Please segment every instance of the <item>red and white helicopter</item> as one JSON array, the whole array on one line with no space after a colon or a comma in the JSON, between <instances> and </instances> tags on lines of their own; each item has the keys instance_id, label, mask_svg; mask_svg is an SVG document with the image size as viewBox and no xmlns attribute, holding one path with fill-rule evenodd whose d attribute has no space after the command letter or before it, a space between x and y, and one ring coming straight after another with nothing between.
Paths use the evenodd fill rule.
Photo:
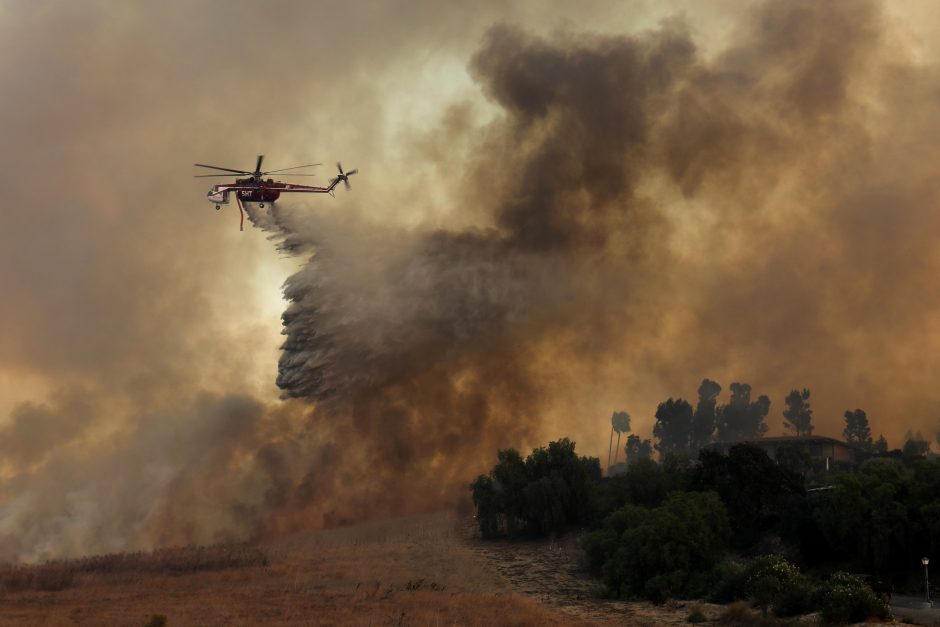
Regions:
<instances>
[{"instance_id":1,"label":"red and white helicopter","mask_svg":"<svg viewBox=\"0 0 940 627\"><path fill-rule=\"evenodd\" d=\"M243 230L244 214L242 202L257 202L262 209L265 202L273 202L279 198L282 193L328 193L332 195L338 183L343 182L347 190L351 189L348 177L358 173L357 168L345 173L340 163L337 163L338 175L332 179L327 187L311 186L280 182L270 178L264 179L266 175L322 165L317 163L269 171L261 171L264 155L258 155L255 172L253 172L202 164L194 164L194 166L223 171L234 174L247 175L247 178L237 178L234 183L215 185L210 189L207 195L209 201L216 204L216 210L221 209L221 205L229 203L229 193L234 192L241 216L240 230ZM209 174L194 176L198 178L231 176L231 174ZM316 176L308 173L294 173L281 176Z\"/></svg>"}]
</instances>

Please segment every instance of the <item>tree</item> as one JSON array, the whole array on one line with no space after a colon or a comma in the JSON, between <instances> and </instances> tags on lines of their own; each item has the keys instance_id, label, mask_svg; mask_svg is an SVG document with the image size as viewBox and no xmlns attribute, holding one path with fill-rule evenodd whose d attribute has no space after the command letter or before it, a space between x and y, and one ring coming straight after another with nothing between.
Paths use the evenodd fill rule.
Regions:
<instances>
[{"instance_id":1,"label":"tree","mask_svg":"<svg viewBox=\"0 0 940 627\"><path fill-rule=\"evenodd\" d=\"M671 399L659 404L656 413L656 422L653 428L653 435L660 440L654 447L659 451L661 460L669 453L688 454L690 444L693 410L691 405L683 399Z\"/></svg>"},{"instance_id":2,"label":"tree","mask_svg":"<svg viewBox=\"0 0 940 627\"><path fill-rule=\"evenodd\" d=\"M940 459L905 459L873 458L861 464L857 471L838 475L832 479L833 488L814 494L812 498L813 516L823 540L813 557L814 561L876 576L903 579L910 574L912 564L917 564L922 555L936 555L940 550L940 504L937 497L940 492ZM910 440L916 442L916 435Z\"/></svg>"},{"instance_id":3,"label":"tree","mask_svg":"<svg viewBox=\"0 0 940 627\"><path fill-rule=\"evenodd\" d=\"M632 434L626 439L625 452L625 458L628 465L640 460L649 460L652 456L652 444L650 439L642 440L637 434Z\"/></svg>"},{"instance_id":4,"label":"tree","mask_svg":"<svg viewBox=\"0 0 940 627\"><path fill-rule=\"evenodd\" d=\"M494 500L498 505L498 511L505 515L506 533L510 535L517 535L524 527L524 492L529 479L524 461L519 452L514 449L498 451L498 463L491 471L492 486L497 496ZM474 498L477 494L477 484L473 484ZM481 488L485 489L487 485L483 484ZM482 475L477 480L484 479ZM481 519L481 532L483 527Z\"/></svg>"},{"instance_id":5,"label":"tree","mask_svg":"<svg viewBox=\"0 0 940 627\"><path fill-rule=\"evenodd\" d=\"M786 420L784 424L785 428L794 430L797 436L811 435L813 430L811 422L812 416L812 410L809 403L810 390L805 388L801 391L794 389L789 393L785 399L785 403L787 407L783 412L783 415Z\"/></svg>"},{"instance_id":6,"label":"tree","mask_svg":"<svg viewBox=\"0 0 940 627\"><path fill-rule=\"evenodd\" d=\"M873 453L882 455L888 453L888 443L884 436L880 435L877 441L876 440L872 446Z\"/></svg>"},{"instance_id":7,"label":"tree","mask_svg":"<svg viewBox=\"0 0 940 627\"><path fill-rule=\"evenodd\" d=\"M698 389L698 402L692 418L690 445L693 450L698 450L710 442L716 427L717 413L716 415L717 399L722 387L717 383L705 378Z\"/></svg>"},{"instance_id":8,"label":"tree","mask_svg":"<svg viewBox=\"0 0 940 627\"><path fill-rule=\"evenodd\" d=\"M753 546L767 533L773 533L785 537L798 535L792 527L799 517L799 503L805 496L803 480L799 473L790 467L776 463L763 449L749 444L736 444L730 447L727 456L713 449L705 449L699 455L699 463L692 469L689 483L692 489L703 491L713 490L720 495L727 508L730 522L734 535L733 541L739 548L747 549Z\"/></svg>"},{"instance_id":9,"label":"tree","mask_svg":"<svg viewBox=\"0 0 940 627\"><path fill-rule=\"evenodd\" d=\"M480 475L474 483L470 486L477 511L477 518L483 538L493 538L505 534L512 536L519 534L524 527L524 495L529 479L524 462L520 454L514 449L498 450L498 463L494 466L489 475Z\"/></svg>"},{"instance_id":10,"label":"tree","mask_svg":"<svg viewBox=\"0 0 940 627\"><path fill-rule=\"evenodd\" d=\"M575 453L575 443L565 438L535 450L523 461L521 455L513 449L498 451L498 462L487 475L480 475L471 486L479 527L484 538L525 534L537 536L563 532L568 524L590 524L594 515L593 497L602 472L598 458L580 457Z\"/></svg>"},{"instance_id":11,"label":"tree","mask_svg":"<svg viewBox=\"0 0 940 627\"><path fill-rule=\"evenodd\" d=\"M910 510L918 500L912 497L912 473L901 464L893 460L874 459L862 464L858 472L840 474L833 479L833 489L818 493L814 498L813 516L824 539L823 552L814 556L817 560L840 564L855 571L884 575L907 570L908 559L917 559L908 555L911 537Z\"/></svg>"},{"instance_id":12,"label":"tree","mask_svg":"<svg viewBox=\"0 0 940 627\"><path fill-rule=\"evenodd\" d=\"M613 445L613 434L615 430L615 422L612 415L611 424L611 428L609 440L608 461L607 468L609 472L610 467L612 447ZM617 414L614 412L614 416Z\"/></svg>"},{"instance_id":13,"label":"tree","mask_svg":"<svg viewBox=\"0 0 940 627\"><path fill-rule=\"evenodd\" d=\"M844 414L846 424L843 434L847 442L861 447L867 450L871 450L873 445L869 423L866 412L860 409L853 410L855 411L846 410Z\"/></svg>"},{"instance_id":14,"label":"tree","mask_svg":"<svg viewBox=\"0 0 940 627\"><path fill-rule=\"evenodd\" d=\"M904 456L909 457L924 457L929 451L930 447L930 443L924 439L923 435L919 431L913 436L909 430L906 435L906 441L902 449Z\"/></svg>"},{"instance_id":15,"label":"tree","mask_svg":"<svg viewBox=\"0 0 940 627\"><path fill-rule=\"evenodd\" d=\"M597 493L597 519L602 519L617 509L628 503L649 507L656 507L662 504L670 490L670 484L662 466L651 459L642 459L629 464L622 473L616 474L608 478L599 485Z\"/></svg>"},{"instance_id":16,"label":"tree","mask_svg":"<svg viewBox=\"0 0 940 627\"><path fill-rule=\"evenodd\" d=\"M612 445L612 439L614 431L616 431L618 435L617 452L615 455L614 462L616 464L617 457L619 453L619 445L621 434L622 433L630 431L631 427L631 416L626 412L613 412L611 419L612 428L611 429L608 460L608 472L610 468L610 449Z\"/></svg>"},{"instance_id":17,"label":"tree","mask_svg":"<svg viewBox=\"0 0 940 627\"><path fill-rule=\"evenodd\" d=\"M728 404L719 406L717 412L717 431L718 439L722 441L738 441L751 438L761 437L768 430L764 420L770 410L770 400L764 394L752 403L750 399L751 385L736 382L730 385L731 397Z\"/></svg>"}]
</instances>

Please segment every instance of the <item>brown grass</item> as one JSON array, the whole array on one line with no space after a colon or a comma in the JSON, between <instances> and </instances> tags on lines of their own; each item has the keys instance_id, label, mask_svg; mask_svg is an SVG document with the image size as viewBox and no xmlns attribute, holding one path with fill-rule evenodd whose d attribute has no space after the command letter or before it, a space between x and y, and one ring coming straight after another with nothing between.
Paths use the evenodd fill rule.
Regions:
<instances>
[{"instance_id":1,"label":"brown grass","mask_svg":"<svg viewBox=\"0 0 940 627\"><path fill-rule=\"evenodd\" d=\"M190 547L143 553L98 556L28 567L18 566L0 568L0 624L177 626L194 625L335 625L339 626L562 625L684 625L694 604L713 625L724 608L703 603L669 602L662 606L597 599L600 583L586 575L576 536L536 542L489 542L476 539L471 522L441 513L280 537L255 546Z\"/></svg>"},{"instance_id":2,"label":"brown grass","mask_svg":"<svg viewBox=\"0 0 940 627\"><path fill-rule=\"evenodd\" d=\"M577 625L586 623L511 591L502 578L468 547L467 539L450 515L432 515L285 537L254 547L241 546L191 547L145 553L100 556L27 567L19 566L0 569L0 624L72 624L145 625L156 617L166 617L166 626L287 624L308 625Z\"/></svg>"}]
</instances>

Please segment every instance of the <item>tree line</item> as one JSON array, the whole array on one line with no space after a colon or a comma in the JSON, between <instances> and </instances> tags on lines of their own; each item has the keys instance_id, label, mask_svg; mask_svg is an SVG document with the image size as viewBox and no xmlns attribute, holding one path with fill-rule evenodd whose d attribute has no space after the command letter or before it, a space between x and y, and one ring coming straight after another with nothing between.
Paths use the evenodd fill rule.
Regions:
<instances>
[{"instance_id":1,"label":"tree line","mask_svg":"<svg viewBox=\"0 0 940 627\"><path fill-rule=\"evenodd\" d=\"M719 383L705 378L698 388L698 398L695 406L683 398L670 398L658 405L652 432L653 439L644 439L636 434L628 435L623 450L625 464L652 457L655 450L661 460L671 454L693 456L713 442L733 443L763 437L768 431L767 419L771 408L769 396L761 395L754 398L750 384L735 382L730 385L730 397L726 403L718 403L722 387ZM844 427L842 435L846 442L863 451L875 454L887 454L888 444L883 435L874 440L866 411L860 409L849 409L844 412ZM792 389L784 399L783 424L786 430L796 436L811 436L814 430L810 388ZM625 411L614 411L611 420L611 433L607 468L611 469L611 450L615 431L617 435L616 451L613 457L613 466L617 468L621 435L631 431L631 416ZM909 455L924 455L929 449L930 443L919 433L915 434L908 433L902 450ZM938 429L936 442L940 443L940 429Z\"/></svg>"}]
</instances>

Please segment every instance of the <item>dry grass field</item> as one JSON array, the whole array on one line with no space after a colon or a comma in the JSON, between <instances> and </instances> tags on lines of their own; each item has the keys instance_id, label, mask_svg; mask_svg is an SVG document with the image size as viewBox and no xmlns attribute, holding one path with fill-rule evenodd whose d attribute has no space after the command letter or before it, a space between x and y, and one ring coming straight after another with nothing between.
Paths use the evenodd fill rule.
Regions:
<instances>
[{"instance_id":1,"label":"dry grass field","mask_svg":"<svg viewBox=\"0 0 940 627\"><path fill-rule=\"evenodd\" d=\"M165 625L429 625L635 625L684 624L689 609L681 605L663 607L603 601L595 598L596 582L584 579L573 537L562 542L492 543L475 539L472 524L445 512L283 537L254 546L191 547L146 553L95 557L31 567L0 567L0 624L55 625L158 625L165 619ZM715 608L705 608L708 615L716 613Z\"/></svg>"}]
</instances>

